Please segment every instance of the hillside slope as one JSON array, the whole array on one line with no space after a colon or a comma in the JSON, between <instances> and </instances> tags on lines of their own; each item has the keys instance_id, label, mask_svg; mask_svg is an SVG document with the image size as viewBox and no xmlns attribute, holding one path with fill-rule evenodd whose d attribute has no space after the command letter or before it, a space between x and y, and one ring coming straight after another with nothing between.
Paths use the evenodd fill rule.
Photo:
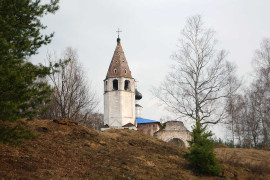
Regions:
<instances>
[{"instance_id":1,"label":"hillside slope","mask_svg":"<svg viewBox=\"0 0 270 180\"><path fill-rule=\"evenodd\" d=\"M50 120L35 120L33 121L19 121L23 126L31 129L40 136L34 140L26 141L23 144L16 147L6 144L0 144L0 178L9 179L46 179L50 178L57 179L138 179L236 179L270 179L269 169L270 159L270 151L241 149L219 148L215 150L218 158L224 171L224 177L212 177L200 176L193 173L187 162L182 156L186 150L145 135L133 130L110 130L105 132L101 132L68 122L62 124L56 123Z\"/></svg>"}]
</instances>

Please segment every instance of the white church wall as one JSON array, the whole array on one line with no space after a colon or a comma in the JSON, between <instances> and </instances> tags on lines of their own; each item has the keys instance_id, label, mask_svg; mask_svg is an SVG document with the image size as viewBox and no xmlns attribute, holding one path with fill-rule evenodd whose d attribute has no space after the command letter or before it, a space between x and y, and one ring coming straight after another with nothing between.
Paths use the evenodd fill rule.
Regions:
<instances>
[{"instance_id":1,"label":"white church wall","mask_svg":"<svg viewBox=\"0 0 270 180\"><path fill-rule=\"evenodd\" d=\"M122 91L122 116L123 118L122 125L124 125L128 123L130 123L134 124L135 120L135 96L134 92L130 92Z\"/></svg>"},{"instance_id":2,"label":"white church wall","mask_svg":"<svg viewBox=\"0 0 270 180\"><path fill-rule=\"evenodd\" d=\"M110 126L122 126L128 123L130 123L134 124L135 122L135 88L134 79L120 77L120 78L109 78L104 81L104 124L108 124ZM129 80L130 82L130 90L124 90L124 84L125 80ZM113 80L115 79L119 80L118 81L118 90L113 90Z\"/></svg>"}]
</instances>

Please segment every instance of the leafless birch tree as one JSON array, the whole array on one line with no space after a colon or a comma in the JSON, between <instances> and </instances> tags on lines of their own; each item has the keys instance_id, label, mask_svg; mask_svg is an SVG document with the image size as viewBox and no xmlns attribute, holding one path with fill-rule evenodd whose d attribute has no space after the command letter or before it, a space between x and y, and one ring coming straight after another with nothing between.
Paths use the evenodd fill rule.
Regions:
<instances>
[{"instance_id":1,"label":"leafless birch tree","mask_svg":"<svg viewBox=\"0 0 270 180\"><path fill-rule=\"evenodd\" d=\"M227 62L226 67L229 74L228 78L227 79L228 85L226 89L226 90L228 94L226 110L228 115L225 121L225 125L226 123L229 130L230 128L232 136L232 140L233 148L235 145L235 128L238 122L240 113L243 108L243 101L241 95L239 95L237 91L238 91L241 85L241 81L239 79L236 74L236 65L235 65L231 63Z\"/></svg>"},{"instance_id":2,"label":"leafless birch tree","mask_svg":"<svg viewBox=\"0 0 270 180\"><path fill-rule=\"evenodd\" d=\"M216 50L216 41L214 37L215 32L213 30L205 28L200 15L197 15L187 18L186 25L182 31L182 39L180 39L179 49L173 56L175 63L169 74L161 85L157 88L153 89L154 96L160 100L165 106L168 111L174 113L179 118L186 117L202 124L216 124L225 116L225 99L228 95L224 90L228 85L228 73L226 67L226 60L225 60L227 53L223 50L220 51Z\"/></svg>"}]
</instances>

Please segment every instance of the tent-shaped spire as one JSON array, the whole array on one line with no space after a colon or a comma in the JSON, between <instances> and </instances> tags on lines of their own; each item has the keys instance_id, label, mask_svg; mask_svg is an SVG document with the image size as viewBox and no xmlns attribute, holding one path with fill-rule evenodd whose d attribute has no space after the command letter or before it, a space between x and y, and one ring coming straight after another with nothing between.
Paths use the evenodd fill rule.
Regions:
<instances>
[{"instance_id":1,"label":"tent-shaped spire","mask_svg":"<svg viewBox=\"0 0 270 180\"><path fill-rule=\"evenodd\" d=\"M131 72L130 70L124 54L120 41L120 39L118 36L117 41L117 45L108 70L106 78L123 77L128 78L132 78Z\"/></svg>"}]
</instances>

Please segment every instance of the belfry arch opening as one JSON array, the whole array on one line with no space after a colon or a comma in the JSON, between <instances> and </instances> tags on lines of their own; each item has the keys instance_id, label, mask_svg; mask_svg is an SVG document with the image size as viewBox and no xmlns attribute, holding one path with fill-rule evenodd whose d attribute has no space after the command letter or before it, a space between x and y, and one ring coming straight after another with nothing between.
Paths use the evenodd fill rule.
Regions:
<instances>
[{"instance_id":1,"label":"belfry arch opening","mask_svg":"<svg viewBox=\"0 0 270 180\"><path fill-rule=\"evenodd\" d=\"M125 90L130 90L130 81L129 80L125 80L124 87Z\"/></svg>"},{"instance_id":2,"label":"belfry arch opening","mask_svg":"<svg viewBox=\"0 0 270 180\"><path fill-rule=\"evenodd\" d=\"M113 90L118 90L118 81L119 80L115 79L113 81Z\"/></svg>"},{"instance_id":3,"label":"belfry arch opening","mask_svg":"<svg viewBox=\"0 0 270 180\"><path fill-rule=\"evenodd\" d=\"M169 141L167 142L181 147L185 147L185 143L180 139L178 138L173 138Z\"/></svg>"}]
</instances>

